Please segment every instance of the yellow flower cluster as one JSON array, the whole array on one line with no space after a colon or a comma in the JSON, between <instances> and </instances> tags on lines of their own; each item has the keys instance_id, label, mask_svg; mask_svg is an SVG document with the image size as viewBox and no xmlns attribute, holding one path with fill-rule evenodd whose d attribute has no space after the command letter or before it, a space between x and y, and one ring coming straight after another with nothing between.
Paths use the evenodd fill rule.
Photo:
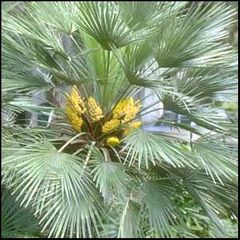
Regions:
<instances>
[{"instance_id":1,"label":"yellow flower cluster","mask_svg":"<svg viewBox=\"0 0 240 240\"><path fill-rule=\"evenodd\" d=\"M82 114L86 112L86 107L88 108L88 112L92 121L94 121L94 122L99 120L103 117L101 108L100 107L92 97L88 98L86 105L84 101L84 100L79 94L76 86L73 86L72 90L71 91L69 95L68 93L68 100L66 108L66 113L69 120L71 124L75 130L80 131L83 123L83 119L81 117Z\"/></svg>"},{"instance_id":2,"label":"yellow flower cluster","mask_svg":"<svg viewBox=\"0 0 240 240\"><path fill-rule=\"evenodd\" d=\"M129 98L122 100L118 103L113 112L113 118L116 119L123 118L122 121L124 123L129 121L133 119L139 111L140 109L140 105L139 101L135 102L134 101L132 97L129 97Z\"/></svg>"},{"instance_id":3,"label":"yellow flower cluster","mask_svg":"<svg viewBox=\"0 0 240 240\"><path fill-rule=\"evenodd\" d=\"M136 121L138 122L133 122L128 124L124 130L124 134L125 136L129 134L129 133L135 129L139 128L142 124L142 121Z\"/></svg>"},{"instance_id":4,"label":"yellow flower cluster","mask_svg":"<svg viewBox=\"0 0 240 240\"><path fill-rule=\"evenodd\" d=\"M120 120L116 119L113 119L108 121L103 125L102 130L102 132L105 133L111 132L112 130L117 129L120 125Z\"/></svg>"},{"instance_id":5,"label":"yellow flower cluster","mask_svg":"<svg viewBox=\"0 0 240 240\"><path fill-rule=\"evenodd\" d=\"M100 107L96 102L94 98L90 97L88 100L87 105L88 103L88 110L92 121L93 120L95 122L100 120L103 116L102 111Z\"/></svg>"},{"instance_id":6,"label":"yellow flower cluster","mask_svg":"<svg viewBox=\"0 0 240 240\"><path fill-rule=\"evenodd\" d=\"M113 118L105 123L103 127L102 128L103 133L107 133L113 130L118 128L121 124L125 125L124 127L124 131L123 133L125 136L129 134L132 130L140 127L142 123L141 121L133 122L130 121L135 118L140 109L140 105L139 101L135 102L134 101L132 97L128 98L120 101L117 105L113 111ZM107 143L111 145L116 145L120 143L120 140L116 137L110 137L107 139Z\"/></svg>"},{"instance_id":7,"label":"yellow flower cluster","mask_svg":"<svg viewBox=\"0 0 240 240\"><path fill-rule=\"evenodd\" d=\"M106 143L113 146L120 144L120 139L117 136L125 135L125 136L129 134L132 130L140 127L143 122L139 121L133 122L133 120L136 116L140 109L140 105L139 101L134 102L133 97L128 98L120 101L115 108L112 113L112 119L105 122L102 126L102 133L108 134L115 130L114 136L107 136ZM85 122L83 121L83 117L90 118L92 122L96 122L104 117L102 110L93 97L90 97L85 101L79 94L76 86L74 86L71 91L68 95L68 99L66 109L66 114L73 128L79 132L80 132L83 124L86 124L86 127L88 127L89 121ZM89 126L90 134L92 130L91 122ZM120 132L117 130L121 126ZM123 129L123 133L121 133L121 129ZM84 115L87 114L87 116ZM98 133L101 134L101 132Z\"/></svg>"},{"instance_id":8,"label":"yellow flower cluster","mask_svg":"<svg viewBox=\"0 0 240 240\"><path fill-rule=\"evenodd\" d=\"M118 145L120 142L120 140L116 137L109 137L107 140L107 144L114 146Z\"/></svg>"},{"instance_id":9,"label":"yellow flower cluster","mask_svg":"<svg viewBox=\"0 0 240 240\"><path fill-rule=\"evenodd\" d=\"M82 124L83 124L83 122L82 118L77 115L79 114L77 114L73 111L72 111L71 107L67 107L66 109L66 113L68 117L71 124L76 131L80 132Z\"/></svg>"},{"instance_id":10,"label":"yellow flower cluster","mask_svg":"<svg viewBox=\"0 0 240 240\"><path fill-rule=\"evenodd\" d=\"M75 109L75 110L80 112L84 110L85 112L85 106L84 101L78 93L77 87L75 86L73 86L72 90L70 94L69 96L68 94L69 101Z\"/></svg>"},{"instance_id":11,"label":"yellow flower cluster","mask_svg":"<svg viewBox=\"0 0 240 240\"><path fill-rule=\"evenodd\" d=\"M85 105L83 100L78 94L76 86L74 86L71 92L69 96L68 94L68 100L66 109L66 113L69 120L71 124L76 131L80 131L83 123L83 121L81 117L81 114L85 112Z\"/></svg>"}]
</instances>

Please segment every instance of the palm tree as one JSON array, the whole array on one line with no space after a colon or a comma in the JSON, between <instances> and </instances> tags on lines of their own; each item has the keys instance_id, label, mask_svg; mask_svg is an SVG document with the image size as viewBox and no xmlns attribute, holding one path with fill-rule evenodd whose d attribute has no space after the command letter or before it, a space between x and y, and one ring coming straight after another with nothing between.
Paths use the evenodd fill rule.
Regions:
<instances>
[{"instance_id":1,"label":"palm tree","mask_svg":"<svg viewBox=\"0 0 240 240\"><path fill-rule=\"evenodd\" d=\"M236 98L237 51L228 42L228 30L233 24L236 11L224 2L194 4L187 2L55 2L46 2L16 2L12 5L3 4L2 35L2 151L2 192L12 195L11 205L15 203L23 214L13 215L3 210L5 222L12 222L9 218L24 222L27 213L31 214L44 234L50 237L193 237L231 236L237 233L231 231L237 220L237 147L224 143L228 137L237 138L237 123L217 114L221 105L215 102L234 102ZM146 125L162 122L176 128L185 130L198 136L197 141L182 140L169 133L146 131ZM143 121L143 117L153 111L159 111L161 101L163 108L186 117L198 127L159 118L152 122ZM142 103L148 96L141 96L146 90L158 98L156 102ZM47 105L38 105L31 100L45 93ZM32 114L43 117L36 120L38 124L31 124ZM4 208L9 210L9 198L3 197ZM9 232L16 227L4 229Z\"/></svg>"}]
</instances>

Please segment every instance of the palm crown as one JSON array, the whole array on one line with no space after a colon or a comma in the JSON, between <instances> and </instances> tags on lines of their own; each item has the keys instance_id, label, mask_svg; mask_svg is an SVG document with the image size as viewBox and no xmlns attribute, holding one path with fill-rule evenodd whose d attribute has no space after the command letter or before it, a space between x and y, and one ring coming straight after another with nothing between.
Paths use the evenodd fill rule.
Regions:
<instances>
[{"instance_id":1,"label":"palm crown","mask_svg":"<svg viewBox=\"0 0 240 240\"><path fill-rule=\"evenodd\" d=\"M185 2L27 2L20 8L3 6L2 66L3 76L2 81L3 141L2 184L22 207L26 207L34 216L44 232L51 237L177 237L201 236L202 232L191 228L200 222L213 230L212 236L229 236L223 221L226 215L236 218L237 200L237 171L236 148L226 143L226 136L236 137L237 131L236 123L217 115L217 102L236 100L237 52L227 41L229 27L233 24L235 12L228 3L189 4ZM159 110L160 100L165 109L185 116L191 121L197 124L197 128L171 121L156 119L155 123L163 121L169 125L186 130L199 136L198 140L190 143L168 134L150 132L143 129L151 122L143 121L142 117L153 111ZM29 126L29 116L20 124L19 115L23 112L29 113L36 112L49 117L42 125ZM32 97L37 92L47 93L48 106L40 106L32 103ZM140 94L146 88L159 99L144 106ZM5 222L6 231L13 229ZM60 103L55 100L56 95L61 98Z\"/></svg>"}]
</instances>

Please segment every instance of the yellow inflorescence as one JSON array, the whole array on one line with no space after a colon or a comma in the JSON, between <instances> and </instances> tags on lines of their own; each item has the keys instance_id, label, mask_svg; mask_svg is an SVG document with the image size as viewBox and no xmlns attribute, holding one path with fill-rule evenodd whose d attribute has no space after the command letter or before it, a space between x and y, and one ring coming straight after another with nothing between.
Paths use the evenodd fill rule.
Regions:
<instances>
[{"instance_id":1,"label":"yellow inflorescence","mask_svg":"<svg viewBox=\"0 0 240 240\"><path fill-rule=\"evenodd\" d=\"M93 119L94 123L95 121L99 121L103 116L102 111L100 107L96 102L94 98L90 97L88 100L88 110L92 121Z\"/></svg>"},{"instance_id":2,"label":"yellow inflorescence","mask_svg":"<svg viewBox=\"0 0 240 240\"><path fill-rule=\"evenodd\" d=\"M82 124L83 124L83 122L82 118L78 116L78 114L73 111L72 110L71 108L67 107L66 110L67 115L71 124L76 131L80 132Z\"/></svg>"},{"instance_id":3,"label":"yellow inflorescence","mask_svg":"<svg viewBox=\"0 0 240 240\"><path fill-rule=\"evenodd\" d=\"M68 100L66 109L66 113L69 120L71 124L75 130L80 131L83 123L83 121L81 117L81 114L85 112L85 106L82 98L78 94L76 86L74 86L71 92L69 96L68 94Z\"/></svg>"},{"instance_id":4,"label":"yellow inflorescence","mask_svg":"<svg viewBox=\"0 0 240 240\"><path fill-rule=\"evenodd\" d=\"M122 121L124 123L129 121L136 117L136 114L139 112L140 108L140 104L137 100L137 102L134 102L133 98L131 97L120 101L117 105L113 112L113 118L116 119L123 118Z\"/></svg>"},{"instance_id":5,"label":"yellow inflorescence","mask_svg":"<svg viewBox=\"0 0 240 240\"><path fill-rule=\"evenodd\" d=\"M125 109L127 108L128 104L128 100L126 99L122 100L117 104L117 105L113 111L113 118L118 119L124 116L126 113Z\"/></svg>"},{"instance_id":6,"label":"yellow inflorescence","mask_svg":"<svg viewBox=\"0 0 240 240\"><path fill-rule=\"evenodd\" d=\"M133 122L128 124L126 128L124 130L124 134L125 136L129 134L129 133L135 129L139 128L142 124L142 121L136 121L138 122Z\"/></svg>"},{"instance_id":7,"label":"yellow inflorescence","mask_svg":"<svg viewBox=\"0 0 240 240\"><path fill-rule=\"evenodd\" d=\"M120 140L116 137L111 137L107 138L107 144L114 146L118 145L120 142Z\"/></svg>"},{"instance_id":8,"label":"yellow inflorescence","mask_svg":"<svg viewBox=\"0 0 240 240\"><path fill-rule=\"evenodd\" d=\"M70 94L68 97L69 101L70 104L71 102L72 107L75 108L76 111L85 111L85 106L84 101L78 93L77 87L74 85Z\"/></svg>"},{"instance_id":9,"label":"yellow inflorescence","mask_svg":"<svg viewBox=\"0 0 240 240\"><path fill-rule=\"evenodd\" d=\"M113 130L118 128L120 125L120 120L116 119L113 119L108 121L103 125L102 130L103 133L107 133Z\"/></svg>"},{"instance_id":10,"label":"yellow inflorescence","mask_svg":"<svg viewBox=\"0 0 240 240\"><path fill-rule=\"evenodd\" d=\"M133 122L129 124L131 126L129 127L135 128L135 129L140 127L142 125L142 121L136 121L138 122Z\"/></svg>"},{"instance_id":11,"label":"yellow inflorescence","mask_svg":"<svg viewBox=\"0 0 240 240\"><path fill-rule=\"evenodd\" d=\"M139 101L134 101L132 97L127 98L120 101L116 106L112 113L112 119L105 122L99 120L104 117L102 110L98 104L93 97L89 97L89 98L85 100L79 95L77 87L74 85L69 95L66 107L66 114L68 118L70 123L75 130L79 132L81 131L82 125L87 131L88 129L90 134L94 134L93 129L98 129L96 134L109 134L104 140L109 145L115 146L119 144L121 140L117 137L123 138L121 137L128 135L131 131L140 127L142 123L141 121L137 121L133 122L136 116L140 109L140 105ZM97 125L92 125L91 120L93 123L98 121ZM114 136L115 134L119 137L111 136L111 131ZM87 120L86 122L82 119ZM94 138L97 137L93 135Z\"/></svg>"}]
</instances>

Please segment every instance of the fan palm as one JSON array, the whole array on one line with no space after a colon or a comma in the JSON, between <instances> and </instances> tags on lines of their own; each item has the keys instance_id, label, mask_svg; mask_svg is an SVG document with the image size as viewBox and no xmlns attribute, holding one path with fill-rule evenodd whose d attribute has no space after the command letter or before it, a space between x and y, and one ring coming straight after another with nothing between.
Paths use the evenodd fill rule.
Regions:
<instances>
[{"instance_id":1,"label":"fan palm","mask_svg":"<svg viewBox=\"0 0 240 240\"><path fill-rule=\"evenodd\" d=\"M2 206L1 221L2 237L4 238L19 237L19 236L24 237L35 237L39 236L39 225L37 219L34 217L29 209L23 209L25 208L19 206L19 204L15 201L14 197L10 195L8 191L5 189L2 196Z\"/></svg>"},{"instance_id":2,"label":"fan palm","mask_svg":"<svg viewBox=\"0 0 240 240\"><path fill-rule=\"evenodd\" d=\"M215 236L230 236L223 219L236 219L237 209L237 174L236 147L227 145L224 140L229 136L237 138L237 124L218 115L215 102L236 101L237 52L226 40L228 36L228 29L234 22L235 11L226 3L206 3L192 4L188 2L54 2L27 2L20 6L18 2L13 6L3 5L2 58L2 107L3 129L2 142L2 184L14 197L19 204L33 213L42 229L50 237L189 237L210 236L209 232L200 229L212 229L211 234ZM159 122L159 118L150 123L144 120L143 116L160 109L159 101L163 103L164 109L183 115L197 124L197 128L164 119L166 124L197 134L198 138L195 142L180 139L171 134L147 131L145 126ZM147 89L158 98L144 106L142 94ZM45 93L47 106L40 106L31 101L41 93ZM33 112L46 117L33 126L31 122Z\"/></svg>"}]
</instances>

